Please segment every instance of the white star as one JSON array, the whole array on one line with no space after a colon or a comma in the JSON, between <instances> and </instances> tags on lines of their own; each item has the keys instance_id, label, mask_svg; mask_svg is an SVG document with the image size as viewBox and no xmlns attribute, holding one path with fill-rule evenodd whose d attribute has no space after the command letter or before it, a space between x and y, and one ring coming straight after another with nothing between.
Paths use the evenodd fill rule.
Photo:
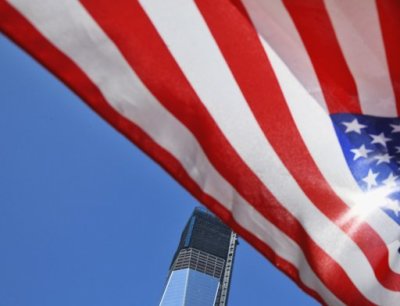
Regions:
<instances>
[{"instance_id":1,"label":"white star","mask_svg":"<svg viewBox=\"0 0 400 306\"><path fill-rule=\"evenodd\" d=\"M386 200L385 207L391 210L395 213L398 218L399 216L400 210L399 201L390 199L391 198L387 198Z\"/></svg>"},{"instance_id":2,"label":"white star","mask_svg":"<svg viewBox=\"0 0 400 306\"><path fill-rule=\"evenodd\" d=\"M342 124L346 126L345 134L346 133L355 132L359 134L361 134L361 130L362 128L366 128L368 126L359 123L357 119L352 120L354 121L348 122L342 122Z\"/></svg>"},{"instance_id":3,"label":"white star","mask_svg":"<svg viewBox=\"0 0 400 306\"><path fill-rule=\"evenodd\" d=\"M371 143L373 144L378 143L376 144L380 144L385 147L386 147L386 142L391 141L391 139L386 137L385 136L383 132L381 134L377 135L370 135L372 138L373 139Z\"/></svg>"},{"instance_id":4,"label":"white star","mask_svg":"<svg viewBox=\"0 0 400 306\"><path fill-rule=\"evenodd\" d=\"M367 158L367 154L373 151L374 150L367 149L366 150L365 145L361 145L360 148L356 149L351 149L350 151L354 153L355 155L353 159L353 160L357 160L357 159L362 157Z\"/></svg>"},{"instance_id":5,"label":"white star","mask_svg":"<svg viewBox=\"0 0 400 306\"><path fill-rule=\"evenodd\" d=\"M377 160L377 165L381 164L382 163L390 163L390 159L393 158L393 157L386 153L386 154L377 155L373 157L373 158Z\"/></svg>"},{"instance_id":6,"label":"white star","mask_svg":"<svg viewBox=\"0 0 400 306\"><path fill-rule=\"evenodd\" d=\"M376 177L377 177L379 173L375 173L370 169L367 176L362 179L367 185L368 190L372 188L370 187L377 186Z\"/></svg>"},{"instance_id":7,"label":"white star","mask_svg":"<svg viewBox=\"0 0 400 306\"><path fill-rule=\"evenodd\" d=\"M400 153L400 146L396 146L395 149L396 149L396 153Z\"/></svg>"},{"instance_id":8,"label":"white star","mask_svg":"<svg viewBox=\"0 0 400 306\"><path fill-rule=\"evenodd\" d=\"M390 125L392 128L392 133L400 133L400 124L396 125L397 124L390 124Z\"/></svg>"},{"instance_id":9,"label":"white star","mask_svg":"<svg viewBox=\"0 0 400 306\"><path fill-rule=\"evenodd\" d=\"M396 179L399 177L395 175L394 176L393 172L391 172L388 177L384 180L383 179L383 184L390 189L395 188L397 186Z\"/></svg>"}]
</instances>

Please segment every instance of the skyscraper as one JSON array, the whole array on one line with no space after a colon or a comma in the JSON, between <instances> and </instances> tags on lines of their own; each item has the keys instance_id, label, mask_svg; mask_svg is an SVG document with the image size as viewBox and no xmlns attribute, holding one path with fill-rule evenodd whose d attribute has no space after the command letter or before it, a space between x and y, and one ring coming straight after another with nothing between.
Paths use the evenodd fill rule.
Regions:
<instances>
[{"instance_id":1,"label":"skyscraper","mask_svg":"<svg viewBox=\"0 0 400 306\"><path fill-rule=\"evenodd\" d=\"M235 233L210 212L202 208L198 207L194 211L187 223L182 233L179 245L172 260L164 292L161 299L160 306L222 306L227 305L233 263L237 239Z\"/></svg>"}]
</instances>

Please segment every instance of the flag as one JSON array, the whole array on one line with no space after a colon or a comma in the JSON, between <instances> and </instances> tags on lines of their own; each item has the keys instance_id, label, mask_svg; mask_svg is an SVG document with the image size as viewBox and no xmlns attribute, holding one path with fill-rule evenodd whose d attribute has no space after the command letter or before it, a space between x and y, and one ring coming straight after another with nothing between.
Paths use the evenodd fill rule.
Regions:
<instances>
[{"instance_id":1,"label":"flag","mask_svg":"<svg viewBox=\"0 0 400 306\"><path fill-rule=\"evenodd\" d=\"M81 0L9 0L0 2L0 29L59 78L95 111L156 161L182 185L308 293L322 303L332 305L398 305L400 300L400 118L400 2L396 0L269 0L167 0Z\"/></svg>"}]
</instances>

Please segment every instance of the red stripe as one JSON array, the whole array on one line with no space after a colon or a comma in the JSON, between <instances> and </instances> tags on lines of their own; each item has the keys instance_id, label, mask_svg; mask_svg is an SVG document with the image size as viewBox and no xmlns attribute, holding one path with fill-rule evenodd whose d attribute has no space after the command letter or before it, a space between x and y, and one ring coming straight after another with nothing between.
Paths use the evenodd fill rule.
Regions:
<instances>
[{"instance_id":1,"label":"red stripe","mask_svg":"<svg viewBox=\"0 0 400 306\"><path fill-rule=\"evenodd\" d=\"M354 79L345 60L327 12L322 0L294 1L296 0L283 0L284 4L292 18L306 48L320 83L330 113L361 113L361 109L356 86Z\"/></svg>"},{"instance_id":2,"label":"red stripe","mask_svg":"<svg viewBox=\"0 0 400 306\"><path fill-rule=\"evenodd\" d=\"M376 0L381 27L389 70L396 99L396 103L398 114L400 111L400 1L396 0Z\"/></svg>"},{"instance_id":3,"label":"red stripe","mask_svg":"<svg viewBox=\"0 0 400 306\"><path fill-rule=\"evenodd\" d=\"M300 288L321 303L326 304L318 293L308 287L301 281L298 269L289 262L279 256L267 245L237 223L230 212L214 199L207 194L194 182L181 165L171 154L156 143L136 125L119 114L108 104L98 89L79 67L50 43L23 17L13 8L4 2L0 2L0 29L50 71L54 74L89 105L96 112L127 138L134 143L159 164L196 198L229 225L232 229L249 242L261 253L289 277L298 284Z\"/></svg>"},{"instance_id":4,"label":"red stripe","mask_svg":"<svg viewBox=\"0 0 400 306\"><path fill-rule=\"evenodd\" d=\"M128 1L120 1L111 5L108 1L97 1L95 5L88 1L83 1L84 5L108 35L119 47L122 53L146 86L165 107L194 134L204 149L209 159L220 173L241 193L243 197L268 219L279 227L289 236L303 246L309 244L310 249L305 250L306 255L320 276L327 276L325 268L320 265L321 261L314 261L312 253L317 254L328 261L333 262L309 237L295 218L277 202L265 187L239 157L229 144L193 90L159 36L153 26L139 6ZM336 267L348 282L347 287L340 283L341 291L347 293L352 284L335 262ZM118 16L117 24L110 16ZM245 178L246 184L236 178L241 179ZM214 150L218 147L224 153ZM205 133L204 126L208 127ZM157 74L157 80L153 76ZM201 127L198 122L202 123ZM264 204L268 203L269 207Z\"/></svg>"},{"instance_id":5,"label":"red stripe","mask_svg":"<svg viewBox=\"0 0 400 306\"><path fill-rule=\"evenodd\" d=\"M239 27L238 24L244 24L240 14L229 13L225 18L220 18L221 14L227 11L226 6L222 1L217 4L210 0L202 0L197 3L213 35L246 99L266 137L299 185L313 203L334 223L350 236L365 254L375 271L375 275L383 285L392 290L400 290L400 276L392 271L389 266L389 255L387 247L379 235L367 224L353 217L349 218L351 214L350 209L336 194L324 178L309 153L291 115L272 68L267 58L254 27ZM370 248L373 241L375 248ZM246 46L241 49L237 46Z\"/></svg>"}]
</instances>

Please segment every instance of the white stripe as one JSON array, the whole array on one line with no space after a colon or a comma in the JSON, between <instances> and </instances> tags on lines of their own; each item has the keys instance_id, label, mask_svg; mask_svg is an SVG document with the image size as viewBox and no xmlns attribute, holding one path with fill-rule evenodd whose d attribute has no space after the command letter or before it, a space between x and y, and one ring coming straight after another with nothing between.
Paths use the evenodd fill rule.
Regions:
<instances>
[{"instance_id":1,"label":"white stripe","mask_svg":"<svg viewBox=\"0 0 400 306\"><path fill-rule=\"evenodd\" d=\"M193 2L178 0L171 0L167 2L160 0L141 1L142 5L173 55L188 80L233 147L252 170L275 196L303 225L310 237L336 261L342 266L359 290L372 301L379 304L383 296L388 303L397 303L400 297L400 293L388 290L382 286L376 278L373 270L363 253L352 240L313 205L284 166L263 134L248 106L234 79L205 22Z\"/></svg>"},{"instance_id":2,"label":"white stripe","mask_svg":"<svg viewBox=\"0 0 400 306\"><path fill-rule=\"evenodd\" d=\"M341 48L347 63L355 80L363 113L371 115L391 117L397 116L396 104L384 48L382 35L380 29L380 25L375 0L348 0L344 1L330 0L325 0L325 4Z\"/></svg>"},{"instance_id":3,"label":"white stripe","mask_svg":"<svg viewBox=\"0 0 400 306\"><path fill-rule=\"evenodd\" d=\"M181 163L187 172L202 189L230 210L238 223L274 249L277 254L300 269L300 278L307 286L319 292L329 305L343 305L321 282L309 266L300 248L289 238L252 208L219 174L209 162L197 141L187 129L160 105L134 73L116 47L77 1L59 0L55 2L51 0L9 1L48 39L80 67L100 90L107 100L119 113L137 124L160 145L174 155Z\"/></svg>"},{"instance_id":4,"label":"white stripe","mask_svg":"<svg viewBox=\"0 0 400 306\"><path fill-rule=\"evenodd\" d=\"M318 102L323 109L328 110L326 104L318 79L310 58L306 50L302 40L289 14L280 0L272 1L246 0L242 1L258 32L271 46L284 61L293 73L303 85L313 96Z\"/></svg>"},{"instance_id":5,"label":"white stripe","mask_svg":"<svg viewBox=\"0 0 400 306\"><path fill-rule=\"evenodd\" d=\"M358 217L361 222L367 222L379 235L387 246L391 245L399 239L399 226L378 207L376 203L381 203L386 195L377 194L376 197L372 194L366 194L360 190L348 166L337 138L331 119L307 91L292 74L284 63L263 38L259 37L263 46L267 53L279 82L292 115L309 151L324 177L336 193L348 206L352 208L352 216ZM390 256L390 260L389 265L394 272L400 273L400 266L397 260L398 253L393 251L393 248L388 248Z\"/></svg>"}]
</instances>

